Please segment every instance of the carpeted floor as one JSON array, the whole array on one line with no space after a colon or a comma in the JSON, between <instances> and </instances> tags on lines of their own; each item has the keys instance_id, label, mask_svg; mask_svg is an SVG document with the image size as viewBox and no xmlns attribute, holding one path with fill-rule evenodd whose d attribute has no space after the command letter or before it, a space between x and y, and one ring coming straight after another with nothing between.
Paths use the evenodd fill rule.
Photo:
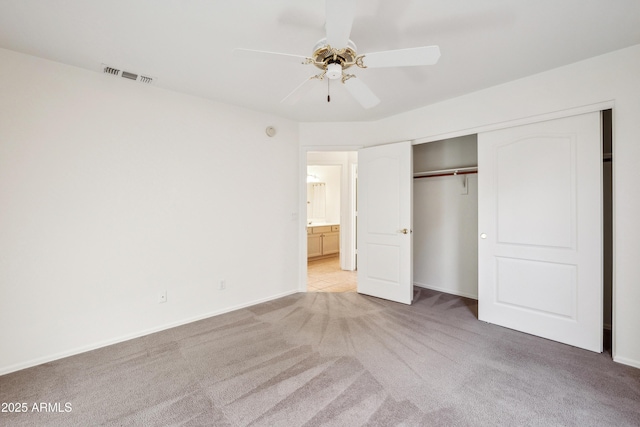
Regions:
<instances>
[{"instance_id":1,"label":"carpeted floor","mask_svg":"<svg viewBox=\"0 0 640 427\"><path fill-rule=\"evenodd\" d=\"M268 426L362 425L477 426L625 426L640 425L640 370L614 363L608 354L596 354L477 321L475 301L421 289L412 307L351 293L302 293L148 336L0 377L0 402L26 402L30 411L24 414L0 413L0 425L15 426L165 425ZM30 410L37 402L58 403L62 412L68 402L70 412L43 413Z\"/></svg>"}]
</instances>

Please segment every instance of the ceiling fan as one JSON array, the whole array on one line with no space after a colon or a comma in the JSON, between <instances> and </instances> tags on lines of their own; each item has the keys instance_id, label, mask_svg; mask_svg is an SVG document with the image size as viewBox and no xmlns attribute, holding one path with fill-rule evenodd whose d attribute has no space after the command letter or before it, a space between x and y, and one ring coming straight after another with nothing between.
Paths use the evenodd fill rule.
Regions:
<instances>
[{"instance_id":1,"label":"ceiling fan","mask_svg":"<svg viewBox=\"0 0 640 427\"><path fill-rule=\"evenodd\" d=\"M379 98L359 79L353 74L349 74L345 71L354 65L360 68L373 68L430 65L436 64L440 56L439 46L428 46L377 52L365 54L357 54L356 44L349 39L355 12L356 0L326 0L326 37L317 42L310 57L297 55L247 49L235 49L235 53L246 56L272 58L307 65L313 65L321 70L319 74L311 76L284 98L281 102L286 104L293 105L305 95L313 86L312 82L327 79L329 83L333 80L340 81L351 95L365 108L372 108L380 102ZM326 99L330 101L329 94Z\"/></svg>"}]
</instances>

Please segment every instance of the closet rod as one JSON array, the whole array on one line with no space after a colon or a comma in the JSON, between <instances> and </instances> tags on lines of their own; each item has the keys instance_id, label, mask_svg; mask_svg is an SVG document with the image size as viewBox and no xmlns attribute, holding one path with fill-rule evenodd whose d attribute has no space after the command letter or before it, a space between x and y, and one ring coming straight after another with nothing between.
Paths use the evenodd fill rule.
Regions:
<instances>
[{"instance_id":1,"label":"closet rod","mask_svg":"<svg viewBox=\"0 0 640 427\"><path fill-rule=\"evenodd\" d=\"M430 177L449 176L470 174L477 173L478 169L477 167L461 167L463 168L458 168L438 170L423 172L414 173L414 178L425 178Z\"/></svg>"}]
</instances>

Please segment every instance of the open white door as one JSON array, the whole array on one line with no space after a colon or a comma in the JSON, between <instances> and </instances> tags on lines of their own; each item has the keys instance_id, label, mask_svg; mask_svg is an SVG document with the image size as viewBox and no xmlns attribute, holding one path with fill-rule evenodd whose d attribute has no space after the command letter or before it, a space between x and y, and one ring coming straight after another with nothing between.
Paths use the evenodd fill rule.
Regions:
<instances>
[{"instance_id":1,"label":"open white door","mask_svg":"<svg viewBox=\"0 0 640 427\"><path fill-rule=\"evenodd\" d=\"M479 319L488 322L597 352L602 352L602 175L600 114L596 112L577 116L478 134L479 202Z\"/></svg>"},{"instance_id":2,"label":"open white door","mask_svg":"<svg viewBox=\"0 0 640 427\"><path fill-rule=\"evenodd\" d=\"M410 305L413 299L412 262L412 147L409 141L361 149L358 155L358 229L357 234L358 250L358 292Z\"/></svg>"}]
</instances>

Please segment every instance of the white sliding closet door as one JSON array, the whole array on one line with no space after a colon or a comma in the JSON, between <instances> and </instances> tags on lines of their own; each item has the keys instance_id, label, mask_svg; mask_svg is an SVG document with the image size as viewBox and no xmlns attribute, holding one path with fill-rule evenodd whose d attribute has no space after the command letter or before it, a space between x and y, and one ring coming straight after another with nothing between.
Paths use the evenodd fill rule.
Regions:
<instances>
[{"instance_id":1,"label":"white sliding closet door","mask_svg":"<svg viewBox=\"0 0 640 427\"><path fill-rule=\"evenodd\" d=\"M587 114L478 134L479 198L479 319L488 322L597 352L602 352L602 161L600 113Z\"/></svg>"},{"instance_id":2,"label":"white sliding closet door","mask_svg":"<svg viewBox=\"0 0 640 427\"><path fill-rule=\"evenodd\" d=\"M358 155L358 287L357 292L406 304L411 304L413 298L412 237L411 233L412 221L412 145L408 142L404 142L361 149Z\"/></svg>"}]
</instances>

